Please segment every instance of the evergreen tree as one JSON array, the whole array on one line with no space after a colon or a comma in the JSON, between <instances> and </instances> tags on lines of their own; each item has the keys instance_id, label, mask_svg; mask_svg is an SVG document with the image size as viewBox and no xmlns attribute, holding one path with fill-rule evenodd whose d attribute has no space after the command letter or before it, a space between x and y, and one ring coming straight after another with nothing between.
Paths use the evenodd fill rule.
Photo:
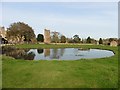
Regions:
<instances>
[{"instance_id":1,"label":"evergreen tree","mask_svg":"<svg viewBox=\"0 0 120 90\"><path fill-rule=\"evenodd\" d=\"M43 34L38 34L37 39L38 42L43 42L44 41L44 37Z\"/></svg>"},{"instance_id":2,"label":"evergreen tree","mask_svg":"<svg viewBox=\"0 0 120 90\"><path fill-rule=\"evenodd\" d=\"M99 40L99 44L103 44L103 41L101 37Z\"/></svg>"},{"instance_id":3,"label":"evergreen tree","mask_svg":"<svg viewBox=\"0 0 120 90\"><path fill-rule=\"evenodd\" d=\"M91 40L90 35L87 39L87 43L91 43Z\"/></svg>"}]
</instances>

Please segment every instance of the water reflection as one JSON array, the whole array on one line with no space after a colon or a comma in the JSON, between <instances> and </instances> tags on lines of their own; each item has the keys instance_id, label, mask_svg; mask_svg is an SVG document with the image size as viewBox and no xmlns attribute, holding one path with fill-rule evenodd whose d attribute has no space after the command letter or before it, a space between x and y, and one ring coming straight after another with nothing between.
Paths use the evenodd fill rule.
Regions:
<instances>
[{"instance_id":1,"label":"water reflection","mask_svg":"<svg viewBox=\"0 0 120 90\"><path fill-rule=\"evenodd\" d=\"M50 56L50 49L44 49L44 55L45 57Z\"/></svg>"},{"instance_id":2,"label":"water reflection","mask_svg":"<svg viewBox=\"0 0 120 90\"><path fill-rule=\"evenodd\" d=\"M20 59L29 60L33 60L35 56L35 53L33 52L29 52L30 49L18 49L14 48L10 47L12 48L7 48L3 47L2 50L2 54L6 54L4 55L9 56L16 58L14 59ZM30 53L27 53L28 52Z\"/></svg>"},{"instance_id":3,"label":"water reflection","mask_svg":"<svg viewBox=\"0 0 120 90\"><path fill-rule=\"evenodd\" d=\"M63 57L64 51L66 49L60 48L62 49L53 49L51 50L51 54L50 58L53 59L60 59L61 57L62 55Z\"/></svg>"},{"instance_id":4,"label":"water reflection","mask_svg":"<svg viewBox=\"0 0 120 90\"><path fill-rule=\"evenodd\" d=\"M40 54L44 53L43 52L43 49L37 49L37 53Z\"/></svg>"},{"instance_id":5,"label":"water reflection","mask_svg":"<svg viewBox=\"0 0 120 90\"><path fill-rule=\"evenodd\" d=\"M49 57L51 59L59 59L62 55L63 57L64 51L64 49L63 48L59 49L36 49L37 52L36 53L34 49L21 49L13 48L15 49L11 48L5 48L5 46L2 50L2 54L5 54L6 56L10 56L15 58L16 59L33 60L34 60L36 55L44 54L44 57Z\"/></svg>"},{"instance_id":6,"label":"water reflection","mask_svg":"<svg viewBox=\"0 0 120 90\"><path fill-rule=\"evenodd\" d=\"M63 48L61 48L60 51L61 56L63 56L63 55L65 51L65 49Z\"/></svg>"},{"instance_id":7,"label":"water reflection","mask_svg":"<svg viewBox=\"0 0 120 90\"><path fill-rule=\"evenodd\" d=\"M34 60L35 54L34 52L30 52L26 54L23 59L28 60Z\"/></svg>"},{"instance_id":8,"label":"water reflection","mask_svg":"<svg viewBox=\"0 0 120 90\"><path fill-rule=\"evenodd\" d=\"M10 56L15 58L16 59L32 60L51 60L55 59L59 60L57 59L62 60L75 60L83 58L95 58L108 57L114 55L114 53L110 51L106 50L92 49L88 49L84 50L79 48L80 49L76 48L64 48L48 49L40 49L42 48L36 49L22 49L12 48L6 47L8 48L2 48L2 54L5 54L6 56Z\"/></svg>"}]
</instances>

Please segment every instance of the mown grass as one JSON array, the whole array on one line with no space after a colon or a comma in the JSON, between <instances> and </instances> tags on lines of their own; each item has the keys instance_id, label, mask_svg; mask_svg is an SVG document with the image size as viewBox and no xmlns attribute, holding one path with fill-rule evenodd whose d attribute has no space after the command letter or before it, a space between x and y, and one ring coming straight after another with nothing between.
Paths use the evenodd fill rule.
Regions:
<instances>
[{"instance_id":1,"label":"mown grass","mask_svg":"<svg viewBox=\"0 0 120 90\"><path fill-rule=\"evenodd\" d=\"M60 48L71 47L93 48L97 48L113 50L115 54L114 56L108 58L92 59L84 59L72 61L66 61L62 60L58 61L56 60L48 61L46 60L34 61L16 60L10 57L4 56L2 58L2 73L3 71L2 80L3 81L2 84L3 88L117 88L118 86L118 47L114 47L97 45L44 45L40 44L32 45L22 44L24 45L16 45L17 48L55 48L62 47Z\"/></svg>"}]
</instances>

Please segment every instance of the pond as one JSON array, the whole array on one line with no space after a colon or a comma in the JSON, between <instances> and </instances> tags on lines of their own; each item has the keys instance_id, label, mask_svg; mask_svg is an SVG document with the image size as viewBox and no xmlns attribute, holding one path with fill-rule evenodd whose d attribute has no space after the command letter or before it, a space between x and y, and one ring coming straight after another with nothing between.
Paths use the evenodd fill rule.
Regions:
<instances>
[{"instance_id":1,"label":"pond","mask_svg":"<svg viewBox=\"0 0 120 90\"><path fill-rule=\"evenodd\" d=\"M84 59L99 58L109 57L114 55L114 53L113 52L108 50L94 49L90 49L74 48L59 48L55 49L51 48L52 49L20 49L8 50L8 51L3 49L2 52L2 54L4 54L8 56L14 57L16 59L32 60L73 60Z\"/></svg>"}]
</instances>

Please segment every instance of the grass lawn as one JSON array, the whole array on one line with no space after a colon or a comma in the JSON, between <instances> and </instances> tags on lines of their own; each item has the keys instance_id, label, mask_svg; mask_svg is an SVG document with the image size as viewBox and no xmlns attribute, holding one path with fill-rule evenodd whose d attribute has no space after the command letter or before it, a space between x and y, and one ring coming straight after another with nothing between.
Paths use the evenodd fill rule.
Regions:
<instances>
[{"instance_id":1,"label":"grass lawn","mask_svg":"<svg viewBox=\"0 0 120 90\"><path fill-rule=\"evenodd\" d=\"M62 60L60 61L54 60L50 61L44 60L37 61L21 60L17 60L10 57L4 56L2 56L2 84L3 88L117 88L118 86L118 47L114 47L97 45L51 45L33 44L29 45L25 44L23 45L15 45L16 47L21 48L52 48L65 47L74 47L93 48L97 48L113 50L115 54L114 56L108 58L94 59L85 59L70 61L66 61Z\"/></svg>"}]
</instances>

